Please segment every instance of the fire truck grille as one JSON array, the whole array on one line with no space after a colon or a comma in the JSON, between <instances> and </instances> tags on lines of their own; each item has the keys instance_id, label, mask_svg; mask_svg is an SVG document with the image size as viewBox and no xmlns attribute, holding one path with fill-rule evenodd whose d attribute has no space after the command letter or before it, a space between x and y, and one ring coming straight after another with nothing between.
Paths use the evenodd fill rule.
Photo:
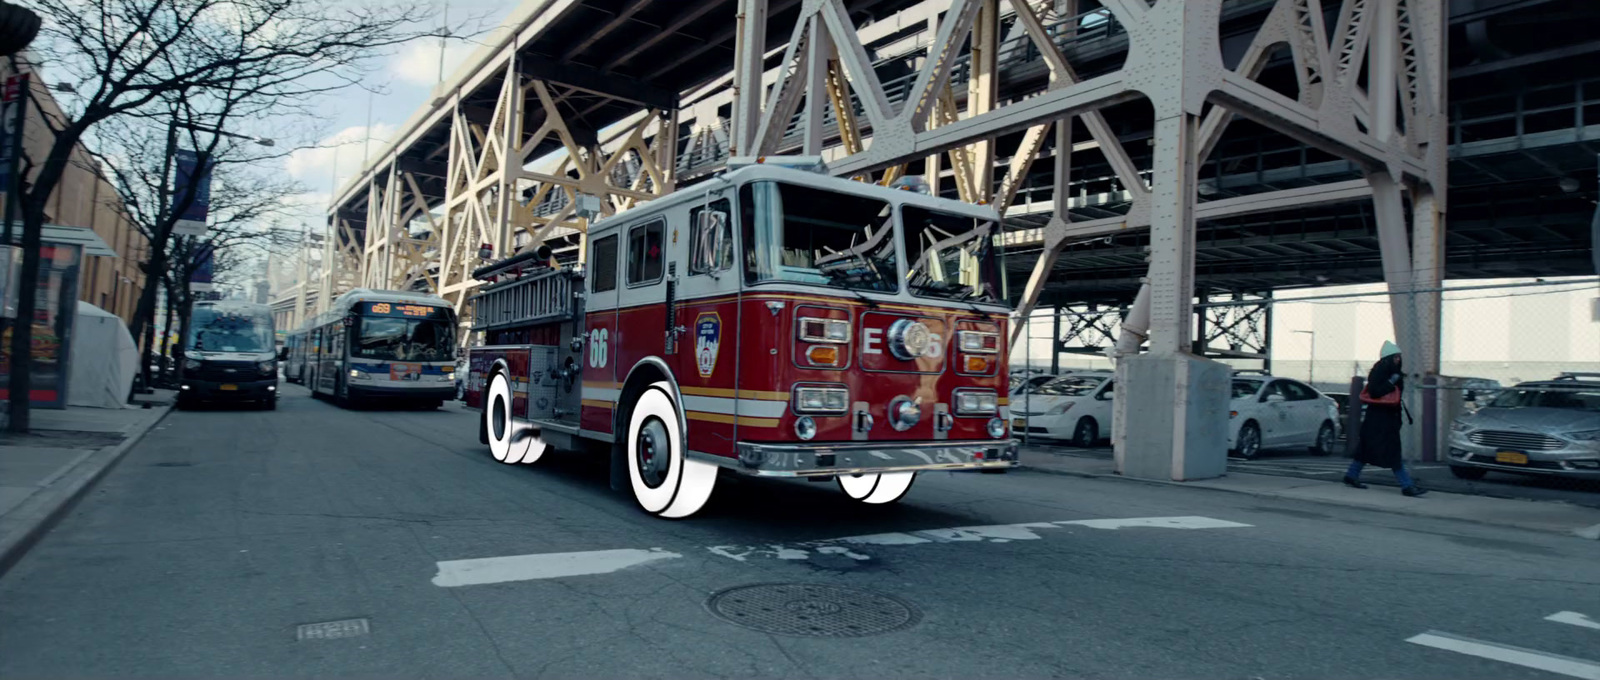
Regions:
<instances>
[{"instance_id":1,"label":"fire truck grille","mask_svg":"<svg viewBox=\"0 0 1600 680\"><path fill-rule=\"evenodd\" d=\"M834 638L861 637L892 632L912 626L920 620L920 613L911 605L893 597L850 588L815 584L756 584L732 588L715 593L706 603L712 613L736 625L764 632L793 636Z\"/></svg>"}]
</instances>

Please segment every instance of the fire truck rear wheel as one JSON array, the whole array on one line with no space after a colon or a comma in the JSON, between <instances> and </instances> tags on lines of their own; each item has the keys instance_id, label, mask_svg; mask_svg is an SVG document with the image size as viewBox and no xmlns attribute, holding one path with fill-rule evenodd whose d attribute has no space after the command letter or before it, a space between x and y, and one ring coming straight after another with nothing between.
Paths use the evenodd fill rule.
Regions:
<instances>
[{"instance_id":1,"label":"fire truck rear wheel","mask_svg":"<svg viewBox=\"0 0 1600 680\"><path fill-rule=\"evenodd\" d=\"M637 503L645 511L664 518L680 519L692 515L703 507L714 488L718 471L715 465L687 459L684 434L681 430L678 407L670 395L670 383L657 382L645 389L634 403L628 418L626 458L630 483Z\"/></svg>"},{"instance_id":2,"label":"fire truck rear wheel","mask_svg":"<svg viewBox=\"0 0 1600 680\"><path fill-rule=\"evenodd\" d=\"M902 473L883 473L856 475L841 475L836 478L840 489L849 497L867 504L880 505L895 503L902 499L908 491L915 479L916 473L906 472Z\"/></svg>"},{"instance_id":3,"label":"fire truck rear wheel","mask_svg":"<svg viewBox=\"0 0 1600 680\"><path fill-rule=\"evenodd\" d=\"M491 378L489 390L486 395L482 429L486 433L491 452L496 460L507 464L534 463L541 458L547 447L530 424L516 422L512 410L513 399L510 389L510 383L505 373L499 372Z\"/></svg>"}]
</instances>

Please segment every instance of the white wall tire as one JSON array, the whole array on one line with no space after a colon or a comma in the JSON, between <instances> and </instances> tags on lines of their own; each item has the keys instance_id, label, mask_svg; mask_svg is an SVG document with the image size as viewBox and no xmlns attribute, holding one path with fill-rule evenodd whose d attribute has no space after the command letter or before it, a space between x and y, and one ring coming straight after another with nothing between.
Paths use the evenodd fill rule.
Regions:
<instances>
[{"instance_id":1,"label":"white wall tire","mask_svg":"<svg viewBox=\"0 0 1600 680\"><path fill-rule=\"evenodd\" d=\"M703 507L714 488L717 477L717 466L687 459L685 438L681 428L677 407L670 395L671 384L658 381L645 389L633 405L627 429L626 455L630 482L636 501L643 510L664 518L679 519L693 515Z\"/></svg>"},{"instance_id":2,"label":"white wall tire","mask_svg":"<svg viewBox=\"0 0 1600 680\"><path fill-rule=\"evenodd\" d=\"M533 463L540 459L547 447L543 441L534 433L531 424L517 421L512 412L512 397L509 380L504 373L497 373L493 376L484 404L484 425L492 455L497 461L507 464Z\"/></svg>"},{"instance_id":3,"label":"white wall tire","mask_svg":"<svg viewBox=\"0 0 1600 680\"><path fill-rule=\"evenodd\" d=\"M908 491L914 481L916 473L905 472L903 473L879 473L856 476L852 475L842 475L835 477L840 489L850 498L869 504L878 505L894 503L902 499Z\"/></svg>"}]
</instances>

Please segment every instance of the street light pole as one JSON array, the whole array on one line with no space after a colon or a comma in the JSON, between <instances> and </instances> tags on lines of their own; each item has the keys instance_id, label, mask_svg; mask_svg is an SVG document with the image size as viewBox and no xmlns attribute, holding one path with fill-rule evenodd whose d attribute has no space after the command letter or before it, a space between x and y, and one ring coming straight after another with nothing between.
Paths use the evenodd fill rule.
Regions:
<instances>
[{"instance_id":1,"label":"street light pole","mask_svg":"<svg viewBox=\"0 0 1600 680\"><path fill-rule=\"evenodd\" d=\"M1302 330L1297 330L1293 333L1306 334L1310 336L1310 359L1308 362L1308 382L1315 389L1314 373L1315 353L1315 340L1316 334L1314 331Z\"/></svg>"}]
</instances>

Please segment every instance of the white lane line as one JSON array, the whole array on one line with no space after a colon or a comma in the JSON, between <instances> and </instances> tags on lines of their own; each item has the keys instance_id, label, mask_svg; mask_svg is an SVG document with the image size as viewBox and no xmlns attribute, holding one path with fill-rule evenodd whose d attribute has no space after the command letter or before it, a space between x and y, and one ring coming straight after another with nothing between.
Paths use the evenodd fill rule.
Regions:
<instances>
[{"instance_id":1,"label":"white lane line","mask_svg":"<svg viewBox=\"0 0 1600 680\"><path fill-rule=\"evenodd\" d=\"M1600 680L1600 663L1501 644L1470 639L1436 631L1430 631L1409 638L1407 642L1435 648L1588 680Z\"/></svg>"},{"instance_id":2,"label":"white lane line","mask_svg":"<svg viewBox=\"0 0 1600 680\"><path fill-rule=\"evenodd\" d=\"M1577 612L1567 611L1564 611L1545 617L1545 620L1593 629L1600 630L1600 623L1590 619L1587 615Z\"/></svg>"},{"instance_id":3,"label":"white lane line","mask_svg":"<svg viewBox=\"0 0 1600 680\"><path fill-rule=\"evenodd\" d=\"M433 584L442 587L451 587L611 573L624 569L662 560L680 558L680 554L657 549L619 549L595 551L523 555L437 562L438 572L432 580Z\"/></svg>"},{"instance_id":4,"label":"white lane line","mask_svg":"<svg viewBox=\"0 0 1600 680\"><path fill-rule=\"evenodd\" d=\"M974 542L1003 543L1020 540L1036 540L1042 538L1037 531L1073 526L1105 530L1132 528L1197 529L1246 528L1252 525L1199 516L1078 520L961 527L852 536L788 544L712 546L706 549L711 553L741 562L752 556L788 560L806 560L813 550L822 554L842 554L853 559L866 560L871 557L848 550L847 545L898 546L931 543Z\"/></svg>"}]
</instances>

